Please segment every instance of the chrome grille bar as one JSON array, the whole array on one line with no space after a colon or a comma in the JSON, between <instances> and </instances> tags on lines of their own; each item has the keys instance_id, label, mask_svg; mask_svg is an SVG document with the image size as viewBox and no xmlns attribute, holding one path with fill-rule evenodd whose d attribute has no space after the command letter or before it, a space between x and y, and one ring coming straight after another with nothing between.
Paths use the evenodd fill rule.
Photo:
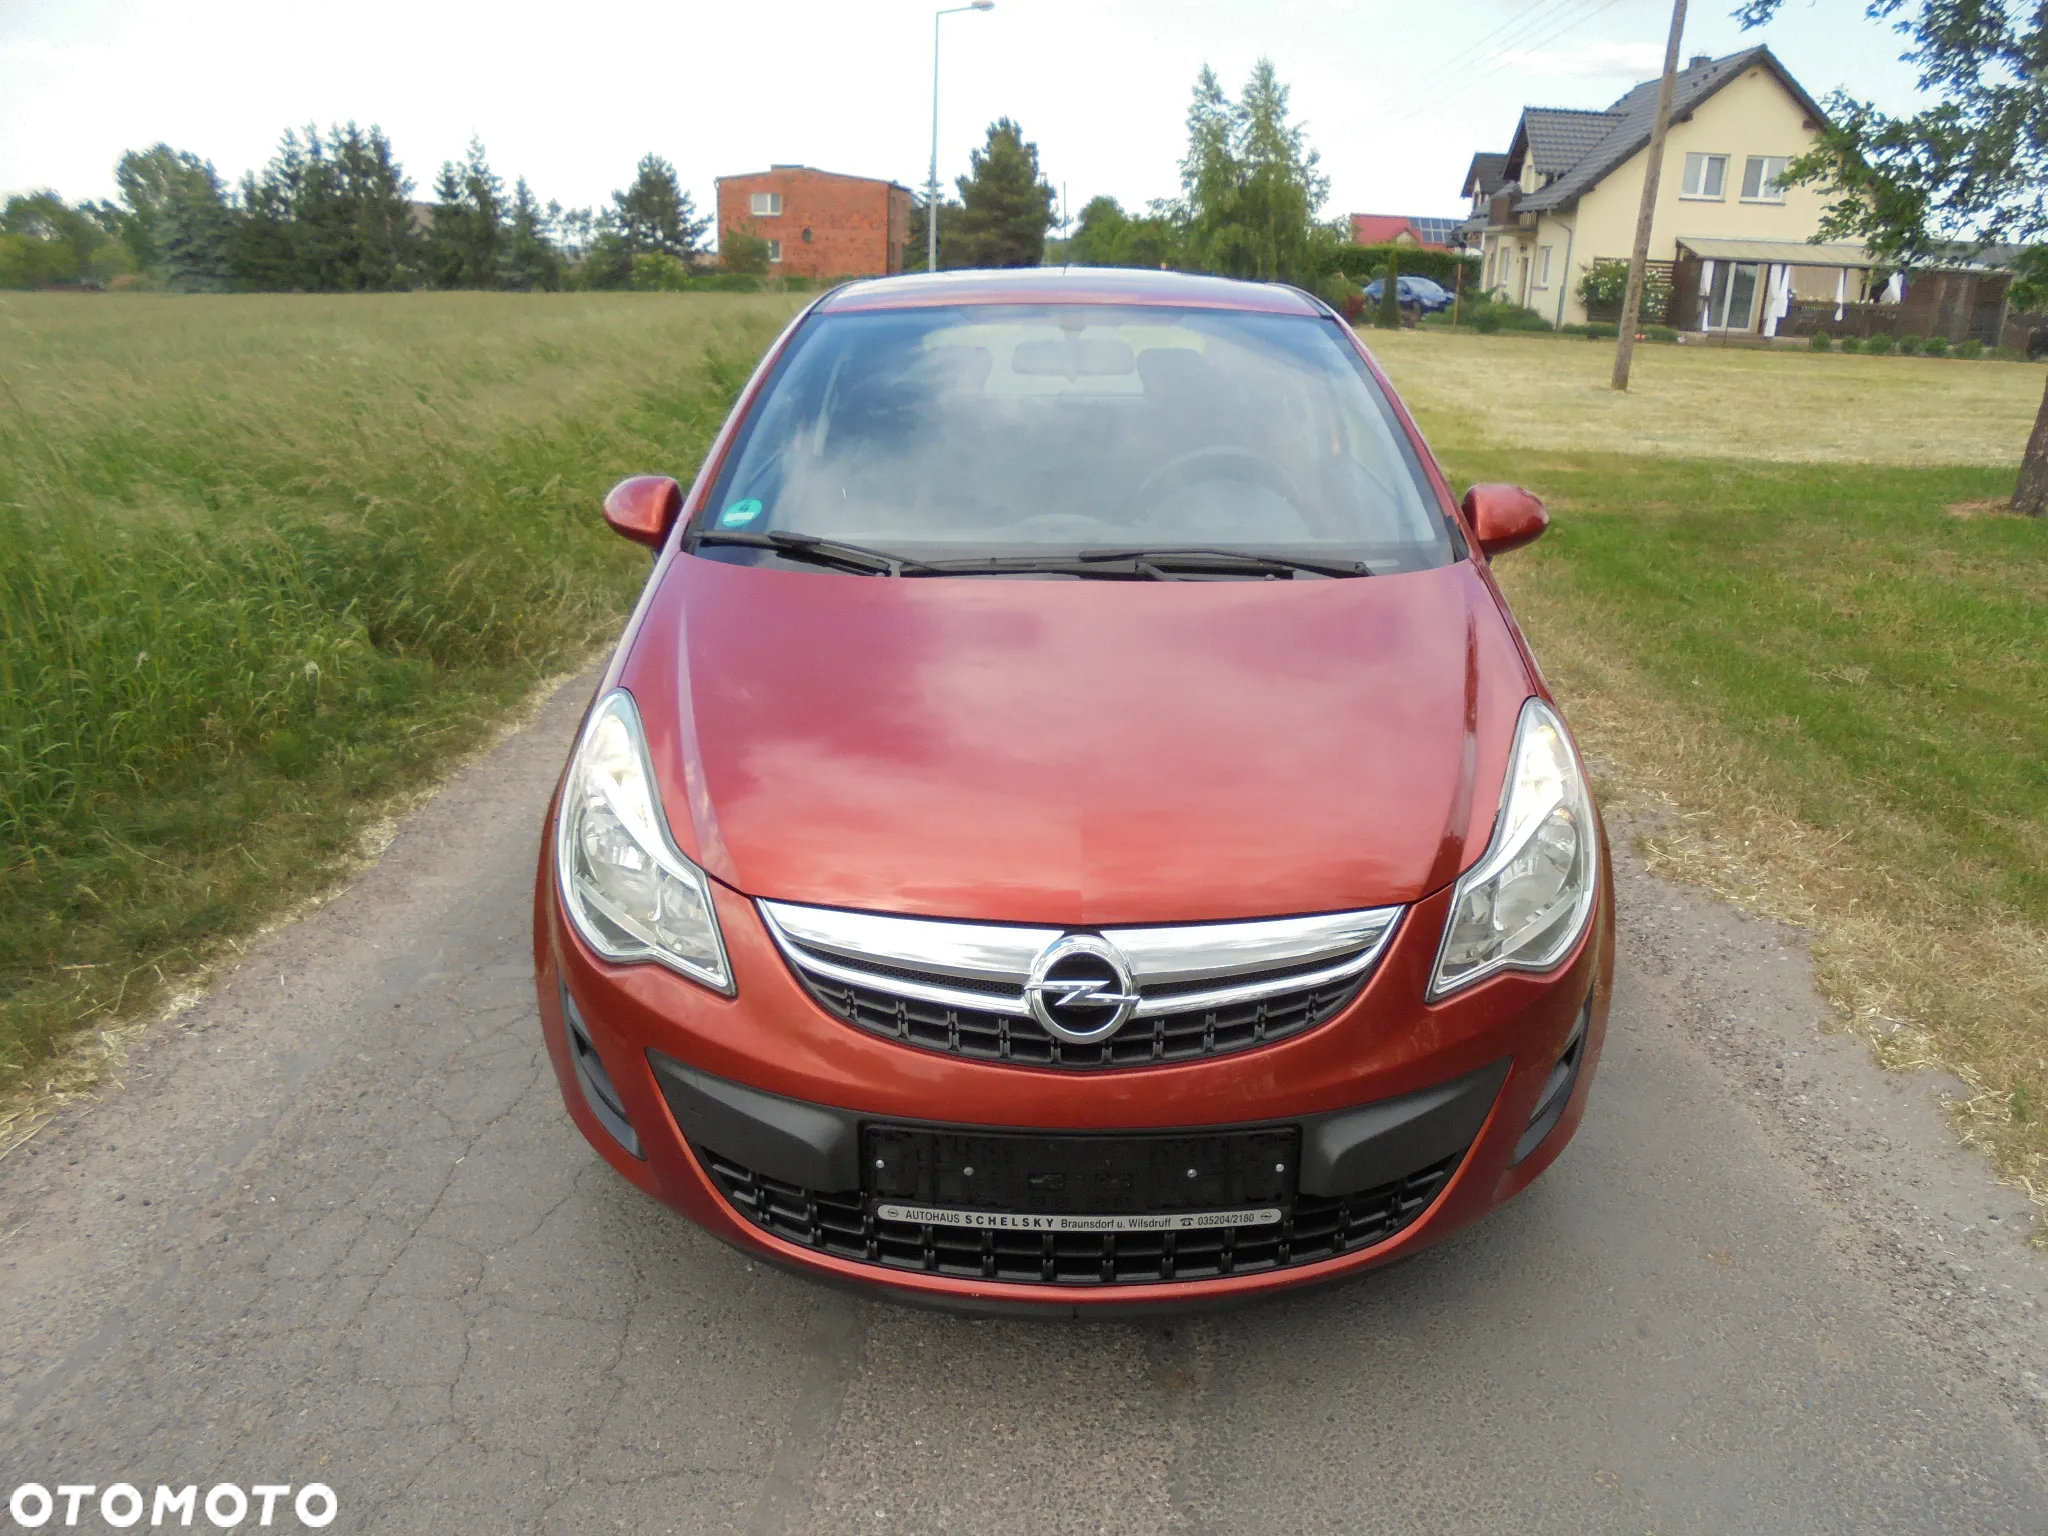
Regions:
<instances>
[{"instance_id":1,"label":"chrome grille bar","mask_svg":"<svg viewBox=\"0 0 2048 1536\"><path fill-rule=\"evenodd\" d=\"M875 915L761 900L758 904L768 930L794 968L811 976L935 1005L1022 1018L1031 1015L1023 990L1035 958L1068 930ZM1184 1014L1321 988L1363 976L1379 959L1403 909L1391 907L1333 914L1239 922L1093 930L1122 952L1141 1000L1132 1013L1137 1018Z\"/></svg>"}]
</instances>

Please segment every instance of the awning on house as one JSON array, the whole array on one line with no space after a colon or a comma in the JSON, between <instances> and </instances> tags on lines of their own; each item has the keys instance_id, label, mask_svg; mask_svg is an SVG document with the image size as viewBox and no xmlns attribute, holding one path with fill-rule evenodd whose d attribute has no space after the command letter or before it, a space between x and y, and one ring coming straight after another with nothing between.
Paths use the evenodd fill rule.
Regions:
<instances>
[{"instance_id":1,"label":"awning on house","mask_svg":"<svg viewBox=\"0 0 2048 1536\"><path fill-rule=\"evenodd\" d=\"M1704 260L1838 268L1868 268L1876 263L1863 245L1847 242L1819 243L1781 240L1678 236L1675 243Z\"/></svg>"}]
</instances>

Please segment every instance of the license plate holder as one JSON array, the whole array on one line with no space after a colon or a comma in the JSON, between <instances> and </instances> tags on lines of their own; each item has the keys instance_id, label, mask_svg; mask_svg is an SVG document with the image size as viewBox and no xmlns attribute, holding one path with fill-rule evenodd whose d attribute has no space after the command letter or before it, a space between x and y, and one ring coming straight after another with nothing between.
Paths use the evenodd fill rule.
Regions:
<instances>
[{"instance_id":1,"label":"license plate holder","mask_svg":"<svg viewBox=\"0 0 2048 1536\"><path fill-rule=\"evenodd\" d=\"M871 1202L1014 1213L1129 1215L1227 1211L1238 1208L1291 1205L1296 1184L1299 1131L1294 1126L1192 1133L1029 1133L958 1130L880 1123L863 1127L864 1186Z\"/></svg>"}]
</instances>

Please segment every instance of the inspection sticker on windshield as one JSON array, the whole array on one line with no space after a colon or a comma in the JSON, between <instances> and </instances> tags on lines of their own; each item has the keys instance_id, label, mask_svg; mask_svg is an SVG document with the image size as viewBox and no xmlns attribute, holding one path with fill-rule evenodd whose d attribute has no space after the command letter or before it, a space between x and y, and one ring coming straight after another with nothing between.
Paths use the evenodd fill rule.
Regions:
<instances>
[{"instance_id":1,"label":"inspection sticker on windshield","mask_svg":"<svg viewBox=\"0 0 2048 1536\"><path fill-rule=\"evenodd\" d=\"M876 1207L879 1220L979 1229L1058 1233L1165 1232L1279 1224L1283 1214L1277 1207L1217 1212L1178 1212L1155 1214L1064 1214L992 1212L884 1203Z\"/></svg>"},{"instance_id":2,"label":"inspection sticker on windshield","mask_svg":"<svg viewBox=\"0 0 2048 1536\"><path fill-rule=\"evenodd\" d=\"M744 526L759 517L763 510L763 504L759 499L748 498L736 501L726 508L719 518L720 526L728 528Z\"/></svg>"}]
</instances>

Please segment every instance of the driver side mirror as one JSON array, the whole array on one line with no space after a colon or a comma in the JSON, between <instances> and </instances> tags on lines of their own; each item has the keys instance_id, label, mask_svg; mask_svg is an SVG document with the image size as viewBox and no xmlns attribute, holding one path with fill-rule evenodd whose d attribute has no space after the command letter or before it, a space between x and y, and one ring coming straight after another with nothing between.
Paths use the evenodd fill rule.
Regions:
<instances>
[{"instance_id":1,"label":"driver side mirror","mask_svg":"<svg viewBox=\"0 0 2048 1536\"><path fill-rule=\"evenodd\" d=\"M604 518L614 531L629 539L660 550L681 508L683 493L679 484L672 476L640 475L621 480L606 496L603 503Z\"/></svg>"},{"instance_id":2,"label":"driver side mirror","mask_svg":"<svg viewBox=\"0 0 2048 1536\"><path fill-rule=\"evenodd\" d=\"M1461 507L1485 555L1490 559L1536 540L1547 528L1549 520L1543 502L1521 487L1502 484L1477 484L1468 489Z\"/></svg>"}]
</instances>

